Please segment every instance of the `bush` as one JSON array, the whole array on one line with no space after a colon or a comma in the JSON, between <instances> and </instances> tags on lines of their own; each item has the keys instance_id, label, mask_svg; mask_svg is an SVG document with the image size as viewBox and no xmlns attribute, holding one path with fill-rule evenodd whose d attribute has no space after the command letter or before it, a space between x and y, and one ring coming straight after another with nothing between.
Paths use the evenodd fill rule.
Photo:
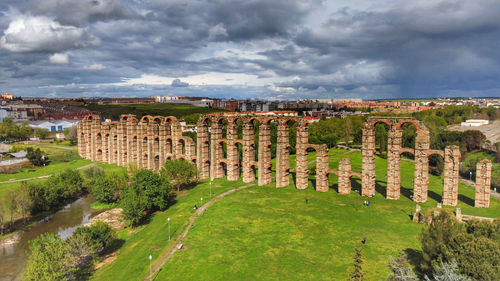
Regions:
<instances>
[{"instance_id":1,"label":"bush","mask_svg":"<svg viewBox=\"0 0 500 281\"><path fill-rule=\"evenodd\" d=\"M116 238L116 234L109 224L101 221L98 221L89 227L80 227L76 229L71 238L74 239L78 237L78 236L82 236L93 252L97 253L108 247L113 243Z\"/></svg>"},{"instance_id":2,"label":"bush","mask_svg":"<svg viewBox=\"0 0 500 281\"><path fill-rule=\"evenodd\" d=\"M168 207L171 202L172 198L171 188L170 184L157 174L149 170L140 170L133 179L131 185L122 192L122 199L120 204L123 209L124 218L132 225L137 225L145 218L147 214L157 210L162 210Z\"/></svg>"},{"instance_id":3,"label":"bush","mask_svg":"<svg viewBox=\"0 0 500 281\"><path fill-rule=\"evenodd\" d=\"M164 179L169 182L180 192L180 188L193 182L196 181L198 173L196 166L192 163L183 159L173 159L175 160L166 161L161 171L161 174Z\"/></svg>"},{"instance_id":4,"label":"bush","mask_svg":"<svg viewBox=\"0 0 500 281\"><path fill-rule=\"evenodd\" d=\"M92 184L90 188L90 193L99 201L106 203L114 203L119 199L120 195L120 191L126 184L126 178L123 174L113 173L109 174L111 175L105 176L99 176L93 180Z\"/></svg>"},{"instance_id":5,"label":"bush","mask_svg":"<svg viewBox=\"0 0 500 281\"><path fill-rule=\"evenodd\" d=\"M48 163L48 159L40 149L41 148L33 149L32 147L28 147L27 150L26 158L34 165L37 166L43 166Z\"/></svg>"}]
</instances>

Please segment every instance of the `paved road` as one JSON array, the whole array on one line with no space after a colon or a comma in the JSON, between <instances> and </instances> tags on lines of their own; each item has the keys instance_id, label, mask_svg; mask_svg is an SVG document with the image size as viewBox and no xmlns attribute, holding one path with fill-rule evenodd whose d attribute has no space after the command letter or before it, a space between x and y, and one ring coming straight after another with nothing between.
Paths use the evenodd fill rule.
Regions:
<instances>
[{"instance_id":1,"label":"paved road","mask_svg":"<svg viewBox=\"0 0 500 281\"><path fill-rule=\"evenodd\" d=\"M20 179L13 179L6 181L4 181L0 182L0 184L9 183L13 183L17 182L28 181L32 180L39 179L47 178L53 175L54 174L48 174L50 175L45 175L36 177ZM95 163L92 163L76 168L76 170L79 170L87 168L91 166L95 165Z\"/></svg>"},{"instance_id":2,"label":"paved road","mask_svg":"<svg viewBox=\"0 0 500 281\"><path fill-rule=\"evenodd\" d=\"M169 247L167 255L158 259L155 263L153 270L152 277L159 272L164 264L168 261L179 248L181 246L183 241L186 237L193 225L195 220L204 213L205 210L220 199L230 194L235 192L255 185L255 183L251 183L246 185L235 188L225 192L215 197L199 208L191 217L187 226L184 231L181 235L177 237L175 243ZM150 276L143 280L150 280Z\"/></svg>"}]
</instances>

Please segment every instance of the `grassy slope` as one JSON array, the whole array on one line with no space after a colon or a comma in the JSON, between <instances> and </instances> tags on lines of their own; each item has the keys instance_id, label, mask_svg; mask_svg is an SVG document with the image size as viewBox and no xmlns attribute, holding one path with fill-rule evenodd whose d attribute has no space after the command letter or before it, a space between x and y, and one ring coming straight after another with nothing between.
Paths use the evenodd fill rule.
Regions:
<instances>
[{"instance_id":1,"label":"grassy slope","mask_svg":"<svg viewBox=\"0 0 500 281\"><path fill-rule=\"evenodd\" d=\"M176 203L164 212L159 212L152 216L149 222L145 225L131 231L128 229L121 230L118 237L125 242L118 251L117 258L114 262L99 269L95 273L91 278L93 280L140 280L148 274L149 266L148 255L153 255L153 261L172 244L174 240L168 241L168 231L167 218L171 217L171 233L173 238L183 231L187 224L190 216L194 213L193 206L196 204L201 206L201 197L205 201L210 198L210 185L205 181L189 191L182 191ZM223 179L218 179L213 182L212 187L212 195L213 197L235 187L243 185L241 181L233 182L229 182Z\"/></svg>"},{"instance_id":2,"label":"grassy slope","mask_svg":"<svg viewBox=\"0 0 500 281\"><path fill-rule=\"evenodd\" d=\"M187 115L195 113L205 114L215 112L219 112L222 110L215 110L210 108L198 107L187 104L154 103L156 104L144 104L104 105L91 104L85 107L86 108L93 111L97 111L101 112L104 118L118 119L122 113L134 114L140 117L146 115L174 116L180 118Z\"/></svg>"},{"instance_id":3,"label":"grassy slope","mask_svg":"<svg viewBox=\"0 0 500 281\"><path fill-rule=\"evenodd\" d=\"M228 196L215 204L198 220L185 241L186 250L178 252L164 267L156 280L307 280L311 279L326 280L345 279L352 260L353 247L365 236L369 239L364 251L369 280L385 278L387 274L386 264L389 255L396 255L400 250L410 249L412 255L419 250L418 235L422 226L411 222L410 215L414 212L415 204L409 198L413 174L413 163L402 160L402 185L404 192L399 201L387 200L383 196L385 185L386 159L377 158L377 180L379 185L376 196L370 199L371 205L368 209L362 206L363 197L354 192L349 195L340 195L333 190L327 193L316 192L312 188L302 191L291 187L276 189L272 186L251 188ZM177 218L172 224L173 236L179 233L186 224L189 216L193 213L192 206L208 193L208 184L204 183L192 189L167 211L154 215L150 223L131 233L122 230L121 236L125 243L119 251L117 261L98 270L92 280L109 280L112 276L117 280L139 280L148 274L148 254L153 253L153 262L157 260L158 255L168 247L166 217ZM461 184L459 188L460 195L459 204L465 214L469 214L496 217L500 214L500 201L492 200L490 209L477 209L469 205L474 195L474 190ZM359 151L342 155L346 150L330 150L330 166L335 169L341 157L349 157L354 171L361 172L361 156ZM430 196L428 202L423 204L424 209L436 206L442 192L442 178L430 175ZM218 192L242 185L241 181L231 183L221 179L217 181ZM336 178L332 175L329 181L335 189ZM353 187L359 189L359 181L354 180ZM310 153L309 160L314 160L314 153ZM306 197L309 203L305 204Z\"/></svg>"}]
</instances>

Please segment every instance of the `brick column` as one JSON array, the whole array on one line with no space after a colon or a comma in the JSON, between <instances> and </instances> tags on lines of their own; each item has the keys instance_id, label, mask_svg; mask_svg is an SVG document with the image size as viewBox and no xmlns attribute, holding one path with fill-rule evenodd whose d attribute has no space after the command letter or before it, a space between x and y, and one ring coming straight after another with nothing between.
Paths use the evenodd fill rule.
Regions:
<instances>
[{"instance_id":1,"label":"brick column","mask_svg":"<svg viewBox=\"0 0 500 281\"><path fill-rule=\"evenodd\" d=\"M83 130L85 119L84 119L77 123L77 129L78 143L77 141L78 154L80 157L85 158L86 156L85 146L86 144L84 136L84 128Z\"/></svg>"},{"instance_id":2,"label":"brick column","mask_svg":"<svg viewBox=\"0 0 500 281\"><path fill-rule=\"evenodd\" d=\"M399 199L400 195L400 155L402 132L401 130L396 128L396 126L392 126L388 133L388 139L387 168L387 186L386 195L387 199L391 199L395 200Z\"/></svg>"},{"instance_id":3,"label":"brick column","mask_svg":"<svg viewBox=\"0 0 500 281\"><path fill-rule=\"evenodd\" d=\"M227 152L227 179L230 181L237 181L239 178L239 169L238 152L238 148L236 145L235 141L237 138L237 126L235 122L234 118L229 118L228 121L226 134L227 144L226 142Z\"/></svg>"},{"instance_id":4,"label":"brick column","mask_svg":"<svg viewBox=\"0 0 500 281\"><path fill-rule=\"evenodd\" d=\"M351 190L351 184L350 180L351 172L351 166L350 159L348 158L342 158L339 163L338 174L338 190L339 194L349 194Z\"/></svg>"},{"instance_id":5,"label":"brick column","mask_svg":"<svg viewBox=\"0 0 500 281\"><path fill-rule=\"evenodd\" d=\"M158 153L159 157L159 161L160 171L163 166L164 166L166 159L166 140L167 130L166 126L168 126L165 122L164 120L160 125L159 128L158 132L159 136L159 149Z\"/></svg>"},{"instance_id":6,"label":"brick column","mask_svg":"<svg viewBox=\"0 0 500 281\"><path fill-rule=\"evenodd\" d=\"M222 177L223 173L222 169L220 165L221 149L219 142L222 138L222 129L216 118L212 119L211 134L211 141L210 145L211 161L211 169L210 173L211 179Z\"/></svg>"},{"instance_id":7,"label":"brick column","mask_svg":"<svg viewBox=\"0 0 500 281\"><path fill-rule=\"evenodd\" d=\"M454 145L445 148L444 178L443 204L443 205L456 206L458 201L458 193L459 173L460 155L461 157L460 151L458 146Z\"/></svg>"},{"instance_id":8,"label":"brick column","mask_svg":"<svg viewBox=\"0 0 500 281\"><path fill-rule=\"evenodd\" d=\"M106 164L109 160L109 138L110 140L109 133L109 125L106 125L102 126L102 162L106 162Z\"/></svg>"},{"instance_id":9,"label":"brick column","mask_svg":"<svg viewBox=\"0 0 500 281\"><path fill-rule=\"evenodd\" d=\"M328 149L326 145L325 144L321 144L316 146L317 153L316 160L316 190L319 191L325 192L329 190L328 175L329 166L328 159Z\"/></svg>"},{"instance_id":10,"label":"brick column","mask_svg":"<svg viewBox=\"0 0 500 281\"><path fill-rule=\"evenodd\" d=\"M206 179L210 177L210 156L208 126L203 119L199 119L197 127L197 166L200 173L200 179Z\"/></svg>"},{"instance_id":11,"label":"brick column","mask_svg":"<svg viewBox=\"0 0 500 281\"><path fill-rule=\"evenodd\" d=\"M248 183L255 181L255 173L251 167L254 162L255 156L254 158L255 149L253 145L254 143L254 127L252 121L246 121L243 130L243 158L242 162L243 168L243 182Z\"/></svg>"},{"instance_id":12,"label":"brick column","mask_svg":"<svg viewBox=\"0 0 500 281\"><path fill-rule=\"evenodd\" d=\"M289 185L289 171L290 167L289 160L289 149L288 151L289 143L289 129L285 122L279 121L277 129L277 140L276 163L276 188L284 187Z\"/></svg>"},{"instance_id":13,"label":"brick column","mask_svg":"<svg viewBox=\"0 0 500 281\"><path fill-rule=\"evenodd\" d=\"M99 132L100 126L100 120L96 119L98 118L93 118L91 124L90 134L91 142L91 160L93 161L97 161L97 133Z\"/></svg>"},{"instance_id":14,"label":"brick column","mask_svg":"<svg viewBox=\"0 0 500 281\"><path fill-rule=\"evenodd\" d=\"M299 120L297 127L296 155L296 166L295 170L296 174L296 189L307 189L308 185L308 156L307 152L308 142L308 129L307 125L304 120Z\"/></svg>"},{"instance_id":15,"label":"brick column","mask_svg":"<svg viewBox=\"0 0 500 281\"><path fill-rule=\"evenodd\" d=\"M147 163L144 158L147 153L147 139L145 144L144 140L147 136L147 131L146 124L143 122L139 122L138 127L138 164L137 162L138 167L142 168L146 168L147 167Z\"/></svg>"},{"instance_id":16,"label":"brick column","mask_svg":"<svg viewBox=\"0 0 500 281\"><path fill-rule=\"evenodd\" d=\"M270 127L268 124L262 123L259 128L259 135L258 158L258 185L260 186L272 183L271 160L271 146L270 131Z\"/></svg>"},{"instance_id":17,"label":"brick column","mask_svg":"<svg viewBox=\"0 0 500 281\"><path fill-rule=\"evenodd\" d=\"M375 194L375 180L376 182L375 173L375 131L368 122L363 123L362 135L362 188L361 195L366 196L371 196Z\"/></svg>"},{"instance_id":18,"label":"brick column","mask_svg":"<svg viewBox=\"0 0 500 281\"><path fill-rule=\"evenodd\" d=\"M427 152L430 148L430 143L429 132L427 128L423 127L418 130L415 142L415 146L414 177L414 195L413 200L416 202L426 202L428 195L428 183L429 179L428 174L429 165Z\"/></svg>"},{"instance_id":19,"label":"brick column","mask_svg":"<svg viewBox=\"0 0 500 281\"><path fill-rule=\"evenodd\" d=\"M476 168L476 179L475 198L474 207L487 208L489 207L490 199L491 175L492 165L491 161L487 159L483 159L477 163Z\"/></svg>"}]
</instances>

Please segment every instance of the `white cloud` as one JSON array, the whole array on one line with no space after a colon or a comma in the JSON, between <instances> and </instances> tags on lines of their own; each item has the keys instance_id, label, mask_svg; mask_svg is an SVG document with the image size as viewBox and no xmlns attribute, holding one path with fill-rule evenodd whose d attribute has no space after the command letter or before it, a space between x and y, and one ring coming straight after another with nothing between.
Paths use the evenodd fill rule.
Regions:
<instances>
[{"instance_id":1,"label":"white cloud","mask_svg":"<svg viewBox=\"0 0 500 281\"><path fill-rule=\"evenodd\" d=\"M21 15L17 15L10 23L4 34L0 39L0 47L8 50L12 52L22 52L45 51L54 52L66 50L71 48L82 47L92 45L96 45L99 41L98 39L87 32L86 29L73 26L62 25L48 17L43 16Z\"/></svg>"},{"instance_id":2,"label":"white cloud","mask_svg":"<svg viewBox=\"0 0 500 281\"><path fill-rule=\"evenodd\" d=\"M92 65L87 65L82 68L85 70L103 70L107 68L104 65L100 64L90 64Z\"/></svg>"},{"instance_id":3,"label":"white cloud","mask_svg":"<svg viewBox=\"0 0 500 281\"><path fill-rule=\"evenodd\" d=\"M228 36L227 31L223 23L220 23L212 27L208 30L209 39L212 40L219 38L223 38Z\"/></svg>"},{"instance_id":4,"label":"white cloud","mask_svg":"<svg viewBox=\"0 0 500 281\"><path fill-rule=\"evenodd\" d=\"M69 62L69 58L68 54L64 53L56 53L50 56L49 57L49 62L52 64L68 64Z\"/></svg>"}]
</instances>

